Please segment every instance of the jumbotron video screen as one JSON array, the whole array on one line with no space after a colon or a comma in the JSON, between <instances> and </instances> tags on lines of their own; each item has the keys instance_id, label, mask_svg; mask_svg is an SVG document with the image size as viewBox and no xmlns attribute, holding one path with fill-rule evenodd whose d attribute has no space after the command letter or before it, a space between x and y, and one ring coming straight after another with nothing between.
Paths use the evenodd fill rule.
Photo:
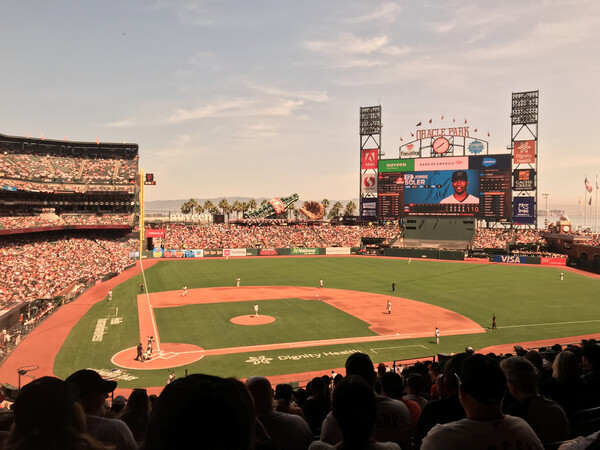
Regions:
<instances>
[{"instance_id":1,"label":"jumbotron video screen","mask_svg":"<svg viewBox=\"0 0 600 450\"><path fill-rule=\"evenodd\" d=\"M411 216L447 216L472 217L498 221L510 221L511 211L511 155L478 155L455 157L385 160L379 160L377 208L379 220L394 220Z\"/></svg>"}]
</instances>

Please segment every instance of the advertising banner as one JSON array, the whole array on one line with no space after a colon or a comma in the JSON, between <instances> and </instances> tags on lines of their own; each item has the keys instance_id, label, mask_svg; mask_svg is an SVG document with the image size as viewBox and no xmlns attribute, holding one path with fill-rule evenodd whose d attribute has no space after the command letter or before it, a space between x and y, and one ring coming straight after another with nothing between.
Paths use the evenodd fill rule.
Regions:
<instances>
[{"instance_id":1,"label":"advertising banner","mask_svg":"<svg viewBox=\"0 0 600 450\"><path fill-rule=\"evenodd\" d=\"M469 168L469 157L441 157L436 158L423 158L414 160L414 171L429 171L434 170L438 171L442 170L446 171L451 170L465 170Z\"/></svg>"},{"instance_id":2,"label":"advertising banner","mask_svg":"<svg viewBox=\"0 0 600 450\"><path fill-rule=\"evenodd\" d=\"M325 253L328 255L350 255L350 248L342 247L327 247Z\"/></svg>"},{"instance_id":3,"label":"advertising banner","mask_svg":"<svg viewBox=\"0 0 600 450\"><path fill-rule=\"evenodd\" d=\"M293 255L318 255L319 253L319 248L291 248L290 250L290 254Z\"/></svg>"},{"instance_id":4,"label":"advertising banner","mask_svg":"<svg viewBox=\"0 0 600 450\"><path fill-rule=\"evenodd\" d=\"M159 247L153 249L153 257L156 258L162 258L163 256L163 249Z\"/></svg>"},{"instance_id":5,"label":"advertising banner","mask_svg":"<svg viewBox=\"0 0 600 450\"><path fill-rule=\"evenodd\" d=\"M377 169L378 157L378 149L363 149L361 152L361 169L365 170L366 169Z\"/></svg>"},{"instance_id":6,"label":"advertising banner","mask_svg":"<svg viewBox=\"0 0 600 450\"><path fill-rule=\"evenodd\" d=\"M166 232L165 229L146 229L145 231L145 235L148 239L149 238L165 237Z\"/></svg>"},{"instance_id":7,"label":"advertising banner","mask_svg":"<svg viewBox=\"0 0 600 450\"><path fill-rule=\"evenodd\" d=\"M535 140L529 140L527 141L514 141L514 152L513 156L514 160L514 164L535 164Z\"/></svg>"},{"instance_id":8,"label":"advertising banner","mask_svg":"<svg viewBox=\"0 0 600 450\"><path fill-rule=\"evenodd\" d=\"M377 219L377 198L363 198L361 201L361 213L360 211L361 220L369 221L373 221Z\"/></svg>"},{"instance_id":9,"label":"advertising banner","mask_svg":"<svg viewBox=\"0 0 600 450\"><path fill-rule=\"evenodd\" d=\"M276 249L270 248L272 249L268 249L264 248L266 249L260 249L258 253L259 256L276 256L277 254L277 253Z\"/></svg>"},{"instance_id":10,"label":"advertising banner","mask_svg":"<svg viewBox=\"0 0 600 450\"><path fill-rule=\"evenodd\" d=\"M513 223L518 224L535 224L535 216L534 197L515 197L513 200Z\"/></svg>"},{"instance_id":11,"label":"advertising banner","mask_svg":"<svg viewBox=\"0 0 600 450\"><path fill-rule=\"evenodd\" d=\"M203 257L222 257L223 255L223 249L204 249Z\"/></svg>"},{"instance_id":12,"label":"advertising banner","mask_svg":"<svg viewBox=\"0 0 600 450\"><path fill-rule=\"evenodd\" d=\"M238 249L225 249L223 252L223 256L228 257L226 256L237 257L246 256L246 250L245 248L241 249L237 248Z\"/></svg>"},{"instance_id":13,"label":"advertising banner","mask_svg":"<svg viewBox=\"0 0 600 450\"><path fill-rule=\"evenodd\" d=\"M377 194L377 178L376 174L362 174L362 178L361 191L362 195L364 196L368 194Z\"/></svg>"},{"instance_id":14,"label":"advertising banner","mask_svg":"<svg viewBox=\"0 0 600 450\"><path fill-rule=\"evenodd\" d=\"M513 173L513 190L518 191L530 191L536 189L535 184L535 169L516 169Z\"/></svg>"},{"instance_id":15,"label":"advertising banner","mask_svg":"<svg viewBox=\"0 0 600 450\"><path fill-rule=\"evenodd\" d=\"M562 266L566 266L566 262L567 260L568 259L564 258L540 257L540 264L543 265Z\"/></svg>"},{"instance_id":16,"label":"advertising banner","mask_svg":"<svg viewBox=\"0 0 600 450\"><path fill-rule=\"evenodd\" d=\"M184 257L187 258L202 258L203 256L203 249L190 249L184 251Z\"/></svg>"},{"instance_id":17,"label":"advertising banner","mask_svg":"<svg viewBox=\"0 0 600 450\"><path fill-rule=\"evenodd\" d=\"M383 160L379 161L379 172L398 172L415 171L415 159L391 159L389 160Z\"/></svg>"},{"instance_id":18,"label":"advertising banner","mask_svg":"<svg viewBox=\"0 0 600 450\"><path fill-rule=\"evenodd\" d=\"M418 147L414 144L407 144L407 145L400 147L400 157L403 158L418 158L420 155L420 148Z\"/></svg>"},{"instance_id":19,"label":"advertising banner","mask_svg":"<svg viewBox=\"0 0 600 450\"><path fill-rule=\"evenodd\" d=\"M496 262L501 263L522 264L526 264L527 260L527 258L523 256L505 255L494 255L493 257L493 261Z\"/></svg>"}]
</instances>

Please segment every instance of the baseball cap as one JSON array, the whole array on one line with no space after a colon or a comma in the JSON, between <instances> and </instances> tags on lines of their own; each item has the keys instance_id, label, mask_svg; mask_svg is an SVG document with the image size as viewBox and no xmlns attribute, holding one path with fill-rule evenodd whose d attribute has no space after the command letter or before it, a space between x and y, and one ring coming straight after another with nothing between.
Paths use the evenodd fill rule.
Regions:
<instances>
[{"instance_id":1,"label":"baseball cap","mask_svg":"<svg viewBox=\"0 0 600 450\"><path fill-rule=\"evenodd\" d=\"M487 356L479 354L475 354L465 359L461 366L459 379L463 389L472 397L484 404L498 404L502 402L506 387L506 378L498 363L493 359Z\"/></svg>"},{"instance_id":2,"label":"baseball cap","mask_svg":"<svg viewBox=\"0 0 600 450\"><path fill-rule=\"evenodd\" d=\"M82 369L69 376L65 381L69 383L73 383L79 387L81 397L84 397L92 393L102 393L107 394L115 390L117 386L117 382L103 379L96 371L88 369Z\"/></svg>"},{"instance_id":3,"label":"baseball cap","mask_svg":"<svg viewBox=\"0 0 600 450\"><path fill-rule=\"evenodd\" d=\"M69 421L72 415L73 404L77 398L79 393L77 386L54 377L46 376L37 379L22 387L13 406L15 424L21 435L35 436L52 434L58 430L65 430L65 423Z\"/></svg>"},{"instance_id":4,"label":"baseball cap","mask_svg":"<svg viewBox=\"0 0 600 450\"><path fill-rule=\"evenodd\" d=\"M463 180L468 181L468 176L466 172L461 170L453 172L452 177L452 181L459 180Z\"/></svg>"}]
</instances>

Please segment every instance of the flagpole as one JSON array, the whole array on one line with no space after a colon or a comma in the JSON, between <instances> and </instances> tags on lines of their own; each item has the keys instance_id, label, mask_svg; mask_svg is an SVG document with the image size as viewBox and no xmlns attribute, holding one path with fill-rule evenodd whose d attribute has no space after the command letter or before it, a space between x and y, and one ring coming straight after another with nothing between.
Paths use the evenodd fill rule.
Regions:
<instances>
[{"instance_id":1,"label":"flagpole","mask_svg":"<svg viewBox=\"0 0 600 450\"><path fill-rule=\"evenodd\" d=\"M600 231L598 228L598 189L600 189L598 186L598 175L596 175L596 233L600 233Z\"/></svg>"}]
</instances>

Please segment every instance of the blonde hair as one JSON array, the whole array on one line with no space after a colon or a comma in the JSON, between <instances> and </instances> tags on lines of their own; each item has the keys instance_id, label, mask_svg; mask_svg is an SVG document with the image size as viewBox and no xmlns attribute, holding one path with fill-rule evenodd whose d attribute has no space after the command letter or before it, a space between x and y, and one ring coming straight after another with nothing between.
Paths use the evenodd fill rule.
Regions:
<instances>
[{"instance_id":1,"label":"blonde hair","mask_svg":"<svg viewBox=\"0 0 600 450\"><path fill-rule=\"evenodd\" d=\"M570 351L563 351L557 354L552 365L552 377L556 379L561 384L567 384L579 380L580 370L576 355Z\"/></svg>"}]
</instances>

